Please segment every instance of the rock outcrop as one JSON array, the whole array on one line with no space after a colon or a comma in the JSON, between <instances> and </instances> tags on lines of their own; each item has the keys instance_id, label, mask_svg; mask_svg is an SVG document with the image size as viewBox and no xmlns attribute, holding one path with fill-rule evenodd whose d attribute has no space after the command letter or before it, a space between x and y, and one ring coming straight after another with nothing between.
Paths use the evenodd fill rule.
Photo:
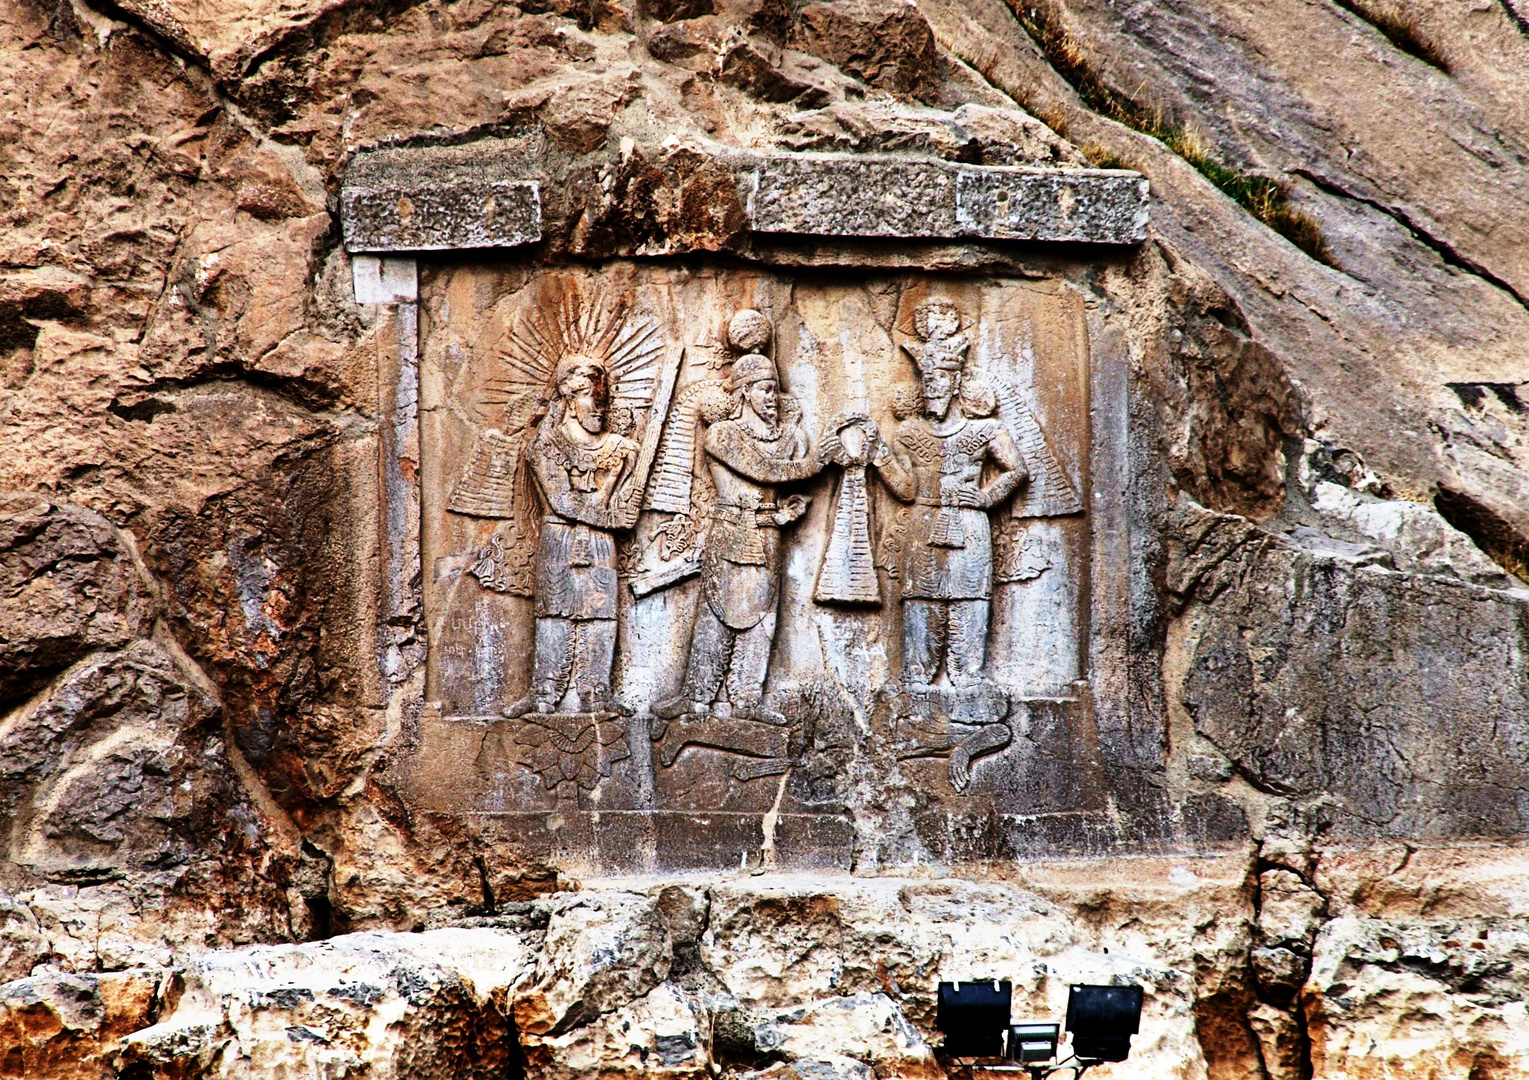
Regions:
<instances>
[{"instance_id":1,"label":"rock outcrop","mask_svg":"<svg viewBox=\"0 0 1529 1080\"><path fill-rule=\"evenodd\" d=\"M14 0L0 24L0 1073L89 1080L251 1075L936 1077L946 1069L931 1002L939 978L1012 977L1018 1018L1061 1017L1069 981L1134 981L1149 990L1130 1063L1094 1074L1205 1077L1527 1076L1529 685L1523 629L1529 597L1529 22L1522 2L1108 4L1095 0L296 0L278 5L157 0ZM449 815L412 804L407 769L428 684L414 570L388 575L385 458L415 484L421 462L385 445L394 389L378 374L412 362L399 309L355 302L339 193L356 155L426 150L470 170L488 139L542 178L540 246L482 258L510 281L547 267L623 258L871 275L886 269L1065 281L1128 407L1118 475L1088 477L1129 506L1099 550L1137 574L1085 651L1118 648L1129 676L1097 692L1122 710L1076 758L1111 777L1095 833L1062 814L1022 815L1037 861L929 867L907 788L844 829L844 873L578 882L558 859L514 855L493 814ZM753 235L726 153L903 155L973 166L1136 168L1151 184L1149 239L1126 252L929 241L830 244ZM836 748L824 744L780 788L831 790ZM775 833L744 856L774 869ZM1062 783L1048 759L1025 782ZM442 263L418 264L427 293Z\"/></svg>"}]
</instances>

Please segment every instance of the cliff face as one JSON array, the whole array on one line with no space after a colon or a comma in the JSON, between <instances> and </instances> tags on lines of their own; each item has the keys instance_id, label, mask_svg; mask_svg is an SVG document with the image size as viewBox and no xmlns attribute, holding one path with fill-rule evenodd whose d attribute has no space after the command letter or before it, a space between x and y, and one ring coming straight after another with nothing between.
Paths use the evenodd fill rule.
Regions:
<instances>
[{"instance_id":1,"label":"cliff face","mask_svg":"<svg viewBox=\"0 0 1529 1080\"><path fill-rule=\"evenodd\" d=\"M1012 977L1029 1013L1057 1013L1068 981L1139 980L1151 992L1133 1060L1101 1076L1527 1076L1524 847L1529 827L1529 167L1529 14L1518 0L1177 5L987 0L595 0L229 3L15 0L0 38L0 806L0 1069L56 1077L258 1075L284 1068L373 1076L755 1072L778 1076L940 1075L930 998L937 977ZM634 266L691 274L848 275L888 337L910 333L881 273L1050 282L1086 329L1085 358L1119 357L1122 411L1092 411L1092 445L1119 448L1118 519L1090 512L1092 589L1118 588L1119 623L1080 631L1080 656L1119 655L1074 715L1084 829L1039 824L1006 849L994 824L939 849L914 813L920 780L846 813L844 873L784 874L757 850L745 872L575 880L577 861L507 842L483 814L419 798L425 656L442 637L406 599L445 571L395 565L387 509L402 341L422 342L425 371L490 336L430 337L476 319L544 271ZM1110 250L1077 245L781 240L753 231L732 155L883 154L967 166L1137 169L1151 182L1147 240ZM420 256L419 305L359 302L340 224L346 170L418 152L469 165L492 142L500 166L540 179L540 240L532 255ZM477 734L432 782L467 792L487 744ZM845 759L821 738L790 766L831 786ZM783 810L773 775L755 817Z\"/></svg>"}]
</instances>

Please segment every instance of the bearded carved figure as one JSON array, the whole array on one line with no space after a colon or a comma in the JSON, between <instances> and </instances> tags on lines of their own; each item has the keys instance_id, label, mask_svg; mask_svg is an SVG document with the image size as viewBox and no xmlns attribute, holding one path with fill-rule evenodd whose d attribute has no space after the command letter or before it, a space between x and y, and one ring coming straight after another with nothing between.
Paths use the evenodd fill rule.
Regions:
<instances>
[{"instance_id":1,"label":"bearded carved figure","mask_svg":"<svg viewBox=\"0 0 1529 1080\"><path fill-rule=\"evenodd\" d=\"M785 716L765 706L764 690L776 625L782 562L782 529L800 519L809 505L806 495L780 493L779 487L813 477L822 467L794 401L782 395L776 364L761 351L770 344L771 328L761 313L745 309L729 323L729 342L743 353L734 361L725 396L717 392L699 416L707 424L701 444L714 495L701 558L701 598L691 636L683 684L678 692L654 705L660 762L668 766L686 744L706 745L759 759L757 764L740 766L754 775L785 769Z\"/></svg>"},{"instance_id":2,"label":"bearded carved figure","mask_svg":"<svg viewBox=\"0 0 1529 1080\"><path fill-rule=\"evenodd\" d=\"M917 342L903 344L919 369L921 410L902 419L890 441L882 440L872 462L893 497L910 506L904 525L898 570L902 612L903 672L883 690L882 701L901 757L948 756L950 782L958 792L969 787L971 760L1007 745L1013 735L1004 720L1009 708L1008 697L985 673L994 566L990 513L1007 502L1028 478L1028 469L1005 424L992 415L998 408L994 391L965 372L970 341L961 331L960 311L948 299L930 298L914 309ZM949 688L939 685L943 672Z\"/></svg>"},{"instance_id":3,"label":"bearded carved figure","mask_svg":"<svg viewBox=\"0 0 1529 1080\"><path fill-rule=\"evenodd\" d=\"M915 310L915 326L923 342L903 346L917 362L921 383L923 414L903 419L890 443L884 443L873 464L896 499L911 505L900 568L903 613L904 679L914 687L935 684L944 668L955 687L971 686L983 678L990 602L993 583L993 550L989 512L1005 503L1028 477L1026 465L1002 422L991 415L996 406L991 389L967 382L964 371L969 342L960 332L960 314L949 300L929 299Z\"/></svg>"},{"instance_id":4,"label":"bearded carved figure","mask_svg":"<svg viewBox=\"0 0 1529 1080\"><path fill-rule=\"evenodd\" d=\"M524 760L552 789L567 780L591 788L627 752L625 727L611 719L624 711L612 689L618 618L618 538L634 526L681 357L679 349L665 351L653 324L628 320L621 304L609 309L597 299L565 294L559 306L518 322L501 357L501 376L484 388L484 404L504 406L499 425L481 432L468 469L452 495L451 512L500 521L470 571L488 588L533 599L534 641L529 687L502 711L505 717L524 721L516 741L528 748Z\"/></svg>"},{"instance_id":5,"label":"bearded carved figure","mask_svg":"<svg viewBox=\"0 0 1529 1080\"><path fill-rule=\"evenodd\" d=\"M555 712L570 688L576 697L572 712L614 712L610 677L615 657L617 601L616 529L625 526L625 508L617 493L628 489L638 454L638 443L605 428L609 398L606 368L594 358L574 354L561 360L555 378L555 397L531 447L530 462L545 511L535 559L535 652L531 684L526 694L503 711L507 717Z\"/></svg>"}]
</instances>

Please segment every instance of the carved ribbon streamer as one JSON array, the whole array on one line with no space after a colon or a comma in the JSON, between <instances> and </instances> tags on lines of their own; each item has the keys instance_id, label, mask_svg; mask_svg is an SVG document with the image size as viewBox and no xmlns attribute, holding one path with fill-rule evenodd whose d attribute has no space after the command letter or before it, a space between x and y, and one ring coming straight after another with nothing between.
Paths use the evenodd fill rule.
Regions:
<instances>
[{"instance_id":1,"label":"carved ribbon streamer","mask_svg":"<svg viewBox=\"0 0 1529 1080\"><path fill-rule=\"evenodd\" d=\"M844 468L835 503L832 527L815 588L814 599L821 603L879 604L879 584L875 571L870 535L866 470L865 465L849 465Z\"/></svg>"}]
</instances>

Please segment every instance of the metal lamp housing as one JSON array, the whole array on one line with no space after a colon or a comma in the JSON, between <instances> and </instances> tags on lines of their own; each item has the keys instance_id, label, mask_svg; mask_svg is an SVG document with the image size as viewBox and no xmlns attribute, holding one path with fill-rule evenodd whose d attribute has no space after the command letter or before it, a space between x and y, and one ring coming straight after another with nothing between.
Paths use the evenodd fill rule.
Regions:
<instances>
[{"instance_id":1,"label":"metal lamp housing","mask_svg":"<svg viewBox=\"0 0 1529 1080\"><path fill-rule=\"evenodd\" d=\"M1002 1057L1004 1050L1004 1038L1009 1025L1012 991L1011 983L1007 981L984 981L980 982L940 982L938 990L936 1026L945 1036L944 1051L952 1057Z\"/></svg>"},{"instance_id":2,"label":"metal lamp housing","mask_svg":"<svg viewBox=\"0 0 1529 1080\"><path fill-rule=\"evenodd\" d=\"M1066 1026L1073 1036L1072 1044L1074 1056L1083 1061L1110 1062L1124 1061L1129 1053L1131 1036L1138 1032L1144 992L1140 986L1125 986L1078 984L1070 987Z\"/></svg>"},{"instance_id":3,"label":"metal lamp housing","mask_svg":"<svg viewBox=\"0 0 1529 1080\"><path fill-rule=\"evenodd\" d=\"M1010 1060L1023 1064L1035 1064L1050 1061L1055 1057L1059 1038L1060 1024L1038 1022L1013 1025L1009 1028L1008 1055Z\"/></svg>"}]
</instances>

